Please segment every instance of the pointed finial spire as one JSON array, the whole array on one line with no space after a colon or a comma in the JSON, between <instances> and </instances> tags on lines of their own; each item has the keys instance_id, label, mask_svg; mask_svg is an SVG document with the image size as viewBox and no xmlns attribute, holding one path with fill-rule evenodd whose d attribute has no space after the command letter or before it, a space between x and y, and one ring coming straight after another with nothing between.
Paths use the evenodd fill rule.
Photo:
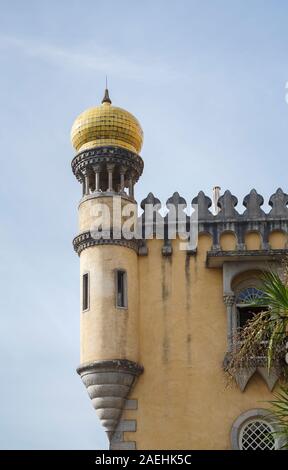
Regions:
<instances>
[{"instance_id":1,"label":"pointed finial spire","mask_svg":"<svg viewBox=\"0 0 288 470\"><path fill-rule=\"evenodd\" d=\"M109 95L107 80L107 74L106 76L106 85L104 97L102 101L102 103L107 103L111 104L112 103L110 98Z\"/></svg>"}]
</instances>

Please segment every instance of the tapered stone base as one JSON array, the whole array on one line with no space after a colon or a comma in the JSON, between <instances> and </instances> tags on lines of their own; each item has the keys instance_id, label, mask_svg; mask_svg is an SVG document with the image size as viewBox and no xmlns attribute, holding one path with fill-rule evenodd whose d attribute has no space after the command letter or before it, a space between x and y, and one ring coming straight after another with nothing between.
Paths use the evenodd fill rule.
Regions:
<instances>
[{"instance_id":1,"label":"tapered stone base","mask_svg":"<svg viewBox=\"0 0 288 470\"><path fill-rule=\"evenodd\" d=\"M127 360L119 360L115 360L97 361L90 363L83 364L77 368L77 372L81 377L91 399L94 407L103 427L107 433L109 440L111 439L121 417L125 402L137 378L143 371L143 367L135 362Z\"/></svg>"}]
</instances>

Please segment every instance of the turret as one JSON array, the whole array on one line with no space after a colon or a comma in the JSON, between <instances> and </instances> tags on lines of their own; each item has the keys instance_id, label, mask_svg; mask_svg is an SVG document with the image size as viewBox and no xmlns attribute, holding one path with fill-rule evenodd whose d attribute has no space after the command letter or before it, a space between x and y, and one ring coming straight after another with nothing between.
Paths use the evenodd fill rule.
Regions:
<instances>
[{"instance_id":1,"label":"turret","mask_svg":"<svg viewBox=\"0 0 288 470\"><path fill-rule=\"evenodd\" d=\"M139 349L138 324L139 320L138 252L137 239L124 236L122 229L123 223L132 212L137 218L137 204L134 198L134 186L143 172L143 162L139 154L142 146L143 134L140 124L134 116L123 109L112 106L107 88L101 105L87 110L78 116L72 127L71 134L72 143L77 153L72 162L72 170L83 189L79 207L79 232L73 241L74 247L80 258L80 317L81 341L80 365L76 371L80 375L105 430L111 438L118 424L126 399L143 368L139 363Z\"/></svg>"}]
</instances>

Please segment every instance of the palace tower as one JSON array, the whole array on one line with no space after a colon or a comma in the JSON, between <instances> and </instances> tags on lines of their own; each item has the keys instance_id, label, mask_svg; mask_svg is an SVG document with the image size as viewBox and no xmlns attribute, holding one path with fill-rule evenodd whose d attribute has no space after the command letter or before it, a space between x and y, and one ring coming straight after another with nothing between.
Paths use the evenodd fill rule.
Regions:
<instances>
[{"instance_id":1,"label":"palace tower","mask_svg":"<svg viewBox=\"0 0 288 470\"><path fill-rule=\"evenodd\" d=\"M79 207L79 231L73 242L80 259L81 325L81 350L80 365L77 369L110 442L110 449L212 449L279 448L277 437L268 442L266 433L274 427L264 407L278 381L279 371L274 368L269 375L262 358L234 374L235 385L226 387L225 371L237 328L244 325L254 312L250 302L260 293L259 273L269 268L281 270L281 260L287 252L288 212L288 196L279 188L269 199L270 210L262 210L263 198L254 189L243 199L244 211L237 211L237 198L227 190L216 199L217 211L211 212L211 199L202 192L191 200L197 215L198 242L183 249L183 219L185 230L191 235L192 222L184 210L188 203L176 192L167 201L168 215L159 214L160 202L151 192L141 204L142 215L137 217L138 207L134 197L134 187L143 172L143 161L140 155L143 138L141 126L135 117L124 109L113 106L107 89L101 105L88 109L78 116L72 127L71 138L76 154L72 161L72 170L83 189ZM174 209L176 214L175 237L171 237L169 215ZM122 227L129 219L137 230L130 238ZM157 220L163 221L163 239L156 238ZM153 210L152 222L145 217L150 206ZM144 236L147 226L151 229L149 238Z\"/></svg>"}]
</instances>

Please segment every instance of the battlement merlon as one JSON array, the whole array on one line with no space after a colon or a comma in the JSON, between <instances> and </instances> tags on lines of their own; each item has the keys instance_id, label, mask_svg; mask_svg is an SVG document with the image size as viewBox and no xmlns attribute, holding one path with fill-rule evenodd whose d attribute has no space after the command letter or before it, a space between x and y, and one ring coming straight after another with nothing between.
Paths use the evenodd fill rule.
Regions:
<instances>
[{"instance_id":1,"label":"battlement merlon","mask_svg":"<svg viewBox=\"0 0 288 470\"><path fill-rule=\"evenodd\" d=\"M228 190L219 198L218 203L219 213L213 214L210 209L212 205L211 199L201 191L192 199L191 212L197 211L198 236L204 233L212 237L212 246L207 257L207 267L216 267L225 260L238 256L239 260L252 256L267 260L285 256L287 245L274 251L269 244L269 237L274 232L281 232L288 236L288 195L280 188L269 198L270 212L265 212L261 207L264 202L263 198L254 188L243 199L244 212L240 214L237 210L238 199ZM164 242L162 253L166 257L172 254L171 239L182 233L184 228L186 232L190 233L190 225L195 223L195 218L188 216L186 212L187 204L185 199L176 192L166 201L166 205L162 205L159 199L151 193L139 204L143 211L138 220L140 235L135 239L129 240L122 238L114 240L112 235L110 240L94 239L88 231L79 234L73 241L75 251L79 254L84 249L95 244L118 244L131 247L141 255L148 255L145 233L149 227L151 238L155 238L159 225L163 225L163 238ZM245 243L246 234L253 232L259 233L261 241L260 248L249 255ZM236 248L228 255L226 250L221 247L221 236L226 233L233 233L236 240ZM89 198L105 197L105 192L83 196L82 202ZM175 222L174 237L171 237L168 228L171 224L171 220ZM151 221L151 206L153 210L153 216ZM166 214L161 216L164 207ZM195 254L195 250L191 250L190 254Z\"/></svg>"}]
</instances>

